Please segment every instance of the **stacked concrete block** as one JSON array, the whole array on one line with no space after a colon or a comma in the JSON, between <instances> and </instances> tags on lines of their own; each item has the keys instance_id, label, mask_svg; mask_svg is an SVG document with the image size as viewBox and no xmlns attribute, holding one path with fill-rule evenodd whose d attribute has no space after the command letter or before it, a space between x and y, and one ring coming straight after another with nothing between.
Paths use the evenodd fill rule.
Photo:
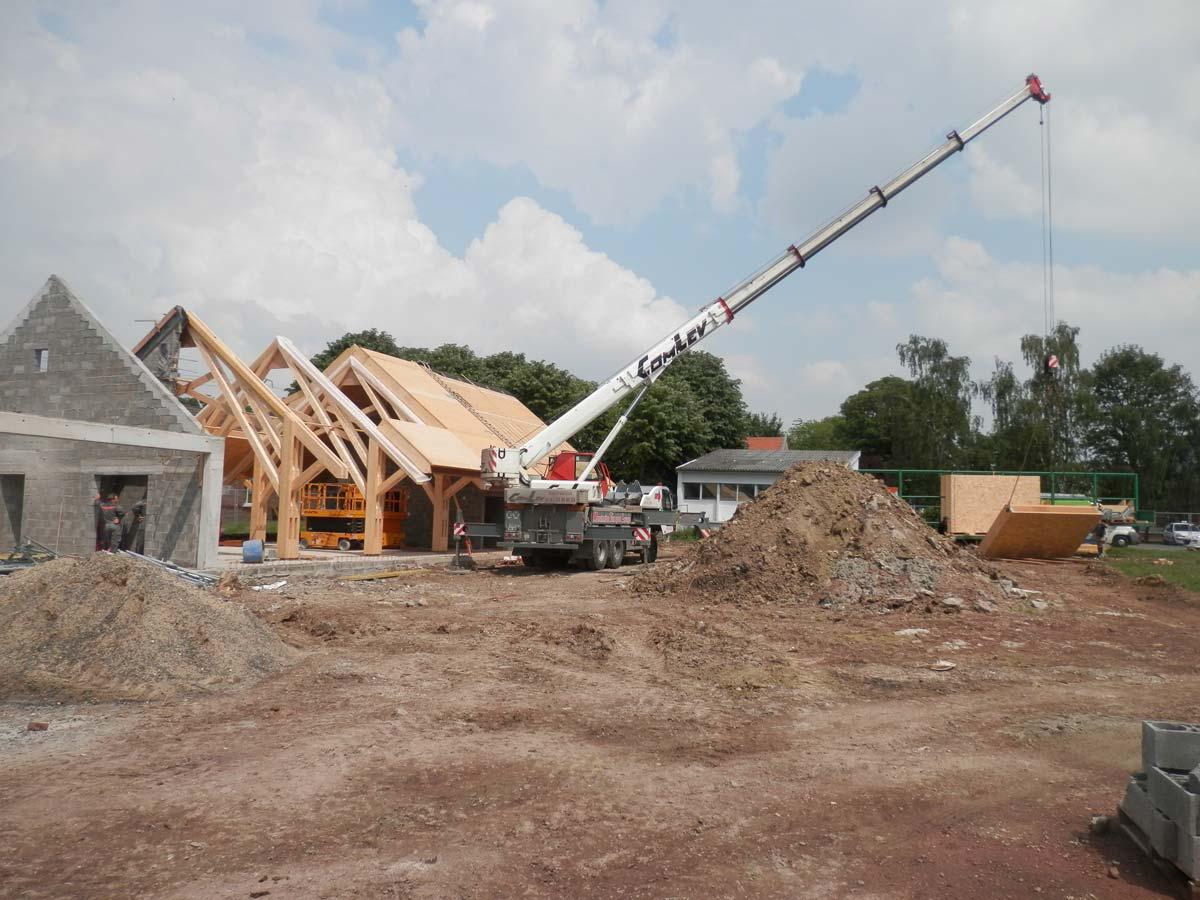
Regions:
<instances>
[{"instance_id":1,"label":"stacked concrete block","mask_svg":"<svg viewBox=\"0 0 1200 900\"><path fill-rule=\"evenodd\" d=\"M1141 833L1132 835L1143 846L1149 845L1156 854L1172 862L1191 879L1200 878L1200 724L1145 721L1143 725L1142 745L1144 773L1135 774L1130 780L1120 808L1122 813Z\"/></svg>"}]
</instances>

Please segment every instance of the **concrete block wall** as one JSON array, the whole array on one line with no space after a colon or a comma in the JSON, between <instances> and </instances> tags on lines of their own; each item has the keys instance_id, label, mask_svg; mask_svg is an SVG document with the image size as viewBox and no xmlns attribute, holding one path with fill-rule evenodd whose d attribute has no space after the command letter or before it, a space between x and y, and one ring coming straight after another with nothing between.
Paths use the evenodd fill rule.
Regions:
<instances>
[{"instance_id":1,"label":"concrete block wall","mask_svg":"<svg viewBox=\"0 0 1200 900\"><path fill-rule=\"evenodd\" d=\"M1161 856L1171 861L1183 872L1193 879L1200 878L1200 791L1188 772L1200 766L1200 724L1144 721L1142 743L1144 774L1136 774L1130 780L1120 808L1142 834L1134 839L1147 843Z\"/></svg>"},{"instance_id":2,"label":"concrete block wall","mask_svg":"<svg viewBox=\"0 0 1200 900\"><path fill-rule=\"evenodd\" d=\"M405 533L405 546L412 548L427 548L432 546L432 505L422 487L406 480L400 489L408 493L408 512L404 527ZM474 485L468 485L456 495L466 521L481 522L484 516L484 493ZM455 520L456 509L452 498L448 520L451 524Z\"/></svg>"},{"instance_id":3,"label":"concrete block wall","mask_svg":"<svg viewBox=\"0 0 1200 900\"><path fill-rule=\"evenodd\" d=\"M23 535L65 554L86 555L94 551L95 539L94 501L97 475L147 475L146 554L189 566L197 565L201 491L205 454L6 434L0 448L0 474L24 475L21 524Z\"/></svg>"},{"instance_id":4,"label":"concrete block wall","mask_svg":"<svg viewBox=\"0 0 1200 900\"><path fill-rule=\"evenodd\" d=\"M156 380L133 355L127 353L58 279L52 277L15 327L0 339L0 410L58 418L134 426L175 432L200 433L199 427L184 408ZM37 372L34 351L39 349L49 349L48 371Z\"/></svg>"}]
</instances>

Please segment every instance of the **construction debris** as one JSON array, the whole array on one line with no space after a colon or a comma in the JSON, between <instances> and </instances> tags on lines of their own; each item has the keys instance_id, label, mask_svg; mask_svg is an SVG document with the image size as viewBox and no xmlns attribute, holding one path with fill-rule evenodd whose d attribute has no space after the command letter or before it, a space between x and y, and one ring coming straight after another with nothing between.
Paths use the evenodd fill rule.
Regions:
<instances>
[{"instance_id":1,"label":"construction debris","mask_svg":"<svg viewBox=\"0 0 1200 900\"><path fill-rule=\"evenodd\" d=\"M168 561L161 560L128 550L116 550L116 555L128 557L158 568L168 572L175 576L204 588L211 588L217 584L219 577L198 571L184 568Z\"/></svg>"},{"instance_id":2,"label":"construction debris","mask_svg":"<svg viewBox=\"0 0 1200 900\"><path fill-rule=\"evenodd\" d=\"M905 608L956 614L970 608L964 600L983 599L989 604L1009 604L994 569L951 540L934 532L904 501L890 494L879 480L830 463L804 463L795 467L751 504L745 504L717 533L695 544L679 559L635 578L633 588L640 593L685 593L692 596L731 601L800 602L835 611L852 606L882 612Z\"/></svg>"},{"instance_id":3,"label":"construction debris","mask_svg":"<svg viewBox=\"0 0 1200 900\"><path fill-rule=\"evenodd\" d=\"M31 539L26 538L9 553L0 555L0 576L23 570L39 563L57 558L58 554L49 548Z\"/></svg>"},{"instance_id":4,"label":"construction debris","mask_svg":"<svg viewBox=\"0 0 1200 900\"><path fill-rule=\"evenodd\" d=\"M165 567L152 565L134 555L99 553L85 560L61 558L7 577L0 600L0 700L128 700L165 698L244 685L279 670L292 661L294 652L248 611L234 603L223 601L183 580Z\"/></svg>"}]
</instances>

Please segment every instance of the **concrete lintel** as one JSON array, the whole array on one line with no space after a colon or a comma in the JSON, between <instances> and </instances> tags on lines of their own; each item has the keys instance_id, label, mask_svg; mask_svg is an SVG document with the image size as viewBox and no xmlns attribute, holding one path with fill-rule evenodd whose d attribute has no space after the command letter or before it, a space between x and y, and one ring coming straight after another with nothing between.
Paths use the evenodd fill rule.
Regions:
<instances>
[{"instance_id":1,"label":"concrete lintel","mask_svg":"<svg viewBox=\"0 0 1200 900\"><path fill-rule=\"evenodd\" d=\"M0 433L98 443L147 447L223 455L224 442L222 438L205 434L188 434L127 426L43 417L29 414L0 411Z\"/></svg>"}]
</instances>

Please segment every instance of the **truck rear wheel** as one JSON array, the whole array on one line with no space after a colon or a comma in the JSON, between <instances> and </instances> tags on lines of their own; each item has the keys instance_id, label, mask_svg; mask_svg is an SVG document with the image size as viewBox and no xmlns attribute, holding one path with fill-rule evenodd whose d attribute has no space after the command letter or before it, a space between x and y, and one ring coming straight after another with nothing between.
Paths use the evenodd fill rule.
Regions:
<instances>
[{"instance_id":1,"label":"truck rear wheel","mask_svg":"<svg viewBox=\"0 0 1200 900\"><path fill-rule=\"evenodd\" d=\"M611 542L610 541L609 556L607 563L608 568L613 569L618 569L623 565L624 557L626 550L626 541L616 540Z\"/></svg>"},{"instance_id":2,"label":"truck rear wheel","mask_svg":"<svg viewBox=\"0 0 1200 900\"><path fill-rule=\"evenodd\" d=\"M597 540L586 541L585 551L586 555L584 560L586 568L591 571L599 571L607 567L609 556L609 547L607 541Z\"/></svg>"},{"instance_id":3,"label":"truck rear wheel","mask_svg":"<svg viewBox=\"0 0 1200 900\"><path fill-rule=\"evenodd\" d=\"M351 543L348 539L342 538L337 543L337 549L340 551L349 551L351 548Z\"/></svg>"}]
</instances>

